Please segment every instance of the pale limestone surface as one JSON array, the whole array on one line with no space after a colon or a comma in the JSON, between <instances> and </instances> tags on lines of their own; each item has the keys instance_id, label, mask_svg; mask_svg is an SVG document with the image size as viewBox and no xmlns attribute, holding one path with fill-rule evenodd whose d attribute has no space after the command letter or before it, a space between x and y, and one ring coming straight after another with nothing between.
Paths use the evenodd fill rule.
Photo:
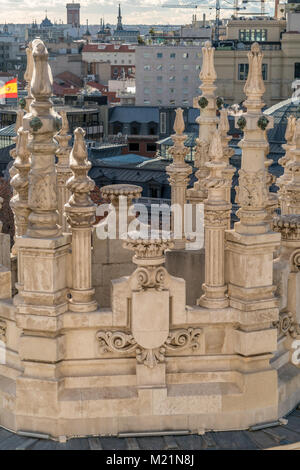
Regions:
<instances>
[{"instance_id":1,"label":"pale limestone surface","mask_svg":"<svg viewBox=\"0 0 300 470\"><path fill-rule=\"evenodd\" d=\"M143 239L135 232L122 232L123 238L100 240L93 224L95 209L88 195L93 185L87 174L89 167L82 129L76 129L74 148L69 150L65 120L56 114L50 101L52 82L45 45L38 38L28 48L26 116L19 112L17 148L14 154L14 213L19 232L11 261L5 252L6 237L1 234L0 299L0 339L6 350L6 359L0 363L0 425L12 430L44 433L53 436L116 435L121 432L186 430L191 431L245 429L254 424L276 420L293 408L300 399L300 371L295 362L294 340L300 340L300 228L298 168L298 135L291 122L286 150L292 159L291 172L282 179L281 196L282 215L274 219L268 189L270 183L265 157L267 144L261 118L263 84L261 75L262 53L255 43L249 53L250 70L245 89L247 95L240 181L237 193L240 220L231 231L227 229L230 204L228 193L232 172L229 163L227 114L221 110L221 118L217 129L213 48L206 43L201 74L203 95L209 104L200 110L200 136L209 152L202 154L201 167L196 194L178 188L178 163L184 160L181 111L175 124L175 148L173 168L175 172L173 199L180 204L192 199L205 202L205 250L174 249L174 240L165 240L161 231L157 239ZM115 208L125 194L131 200L139 196L141 188L115 185L102 189ZM123 213L109 213L102 225L115 216L119 228ZM19 220L18 211L27 207L28 220ZM68 174L67 192L62 193L60 176L64 179ZM11 296L16 271L18 295ZM57 151L61 161L54 165Z\"/></svg>"}]
</instances>

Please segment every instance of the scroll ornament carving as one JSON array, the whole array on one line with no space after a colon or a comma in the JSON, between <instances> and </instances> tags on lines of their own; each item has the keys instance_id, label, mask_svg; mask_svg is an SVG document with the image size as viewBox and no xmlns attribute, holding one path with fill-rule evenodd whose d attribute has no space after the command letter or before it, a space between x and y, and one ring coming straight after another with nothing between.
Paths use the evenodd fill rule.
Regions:
<instances>
[{"instance_id":1,"label":"scroll ornament carving","mask_svg":"<svg viewBox=\"0 0 300 470\"><path fill-rule=\"evenodd\" d=\"M205 226L208 226L223 227L227 228L228 224L228 220L230 219L230 210L209 210L209 208L206 208L205 213Z\"/></svg>"},{"instance_id":2,"label":"scroll ornament carving","mask_svg":"<svg viewBox=\"0 0 300 470\"><path fill-rule=\"evenodd\" d=\"M294 315L290 312L286 311L280 313L278 321L273 323L274 327L278 328L278 333L280 337L282 335L287 336L291 336L291 338L296 338L299 334L300 336L300 326L295 319Z\"/></svg>"},{"instance_id":3,"label":"scroll ornament carving","mask_svg":"<svg viewBox=\"0 0 300 470\"><path fill-rule=\"evenodd\" d=\"M139 268L133 273L132 278L133 289L139 291L144 290L148 288L154 288L158 290L163 290L165 283L166 278L168 274L165 268L161 267L150 266L146 268L142 267Z\"/></svg>"},{"instance_id":4,"label":"scroll ornament carving","mask_svg":"<svg viewBox=\"0 0 300 470\"><path fill-rule=\"evenodd\" d=\"M245 171L242 168L239 172L239 185L236 189L236 200L239 205L244 208L247 207L254 209L264 207L268 198L268 193L266 185L265 176L265 171L261 170L251 173Z\"/></svg>"},{"instance_id":5,"label":"scroll ornament carving","mask_svg":"<svg viewBox=\"0 0 300 470\"><path fill-rule=\"evenodd\" d=\"M164 344L158 348L152 349L146 349L138 345L132 334L118 331L101 331L97 332L96 337L100 344L100 353L104 354L108 352L112 352L120 354L129 354L135 352L137 362L151 368L155 367L157 364L165 361L165 357L168 352L179 352L186 349L191 349L192 352L197 351L200 345L199 341L202 331L200 328L188 328L186 329L180 329L171 331L168 336Z\"/></svg>"},{"instance_id":6,"label":"scroll ornament carving","mask_svg":"<svg viewBox=\"0 0 300 470\"><path fill-rule=\"evenodd\" d=\"M296 250L292 253L290 261L291 263L292 271L295 272L299 272L300 270L300 249Z\"/></svg>"}]
</instances>

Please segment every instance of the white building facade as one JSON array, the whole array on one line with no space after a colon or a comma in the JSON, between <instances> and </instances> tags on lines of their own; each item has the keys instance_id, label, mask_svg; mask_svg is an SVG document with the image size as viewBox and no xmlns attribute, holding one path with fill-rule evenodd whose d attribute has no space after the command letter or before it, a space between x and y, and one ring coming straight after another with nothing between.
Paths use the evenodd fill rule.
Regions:
<instances>
[{"instance_id":1,"label":"white building facade","mask_svg":"<svg viewBox=\"0 0 300 470\"><path fill-rule=\"evenodd\" d=\"M202 61L201 45L180 46L164 45L138 46L136 49L136 105L163 106L193 106L193 97L199 94L199 89L200 81L199 77Z\"/></svg>"}]
</instances>

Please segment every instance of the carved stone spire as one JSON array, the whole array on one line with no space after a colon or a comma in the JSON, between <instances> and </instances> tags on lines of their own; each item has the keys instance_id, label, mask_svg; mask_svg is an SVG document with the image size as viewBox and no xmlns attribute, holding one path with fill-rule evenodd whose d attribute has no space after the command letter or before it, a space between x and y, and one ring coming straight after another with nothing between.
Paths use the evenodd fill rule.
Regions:
<instances>
[{"instance_id":1,"label":"carved stone spire","mask_svg":"<svg viewBox=\"0 0 300 470\"><path fill-rule=\"evenodd\" d=\"M72 233L72 262L73 282L71 291L70 310L77 312L85 312L97 310L97 304L94 298L94 289L92 288L91 269L91 235L92 225L95 220L96 207L90 197L90 191L94 189L95 184L88 176L88 172L92 165L88 160L88 156L84 137L86 132L81 128L77 128L74 133L74 145L70 157L70 165L73 175L67 182L67 187L71 194L69 201L65 206L65 210L67 217L67 222L70 224Z\"/></svg>"},{"instance_id":2,"label":"carved stone spire","mask_svg":"<svg viewBox=\"0 0 300 470\"><path fill-rule=\"evenodd\" d=\"M227 306L229 302L226 293L227 287L225 284L225 231L229 225L231 205L226 199L227 179L224 175L224 170L227 165L223 158L223 150L220 132L216 131L211 142L210 149L210 155L211 161L206 164L210 172L208 178L204 181L208 192L208 197L204 203L205 231L205 284L203 284L204 295L197 301L201 306L209 308L223 308Z\"/></svg>"},{"instance_id":3,"label":"carved stone spire","mask_svg":"<svg viewBox=\"0 0 300 470\"><path fill-rule=\"evenodd\" d=\"M35 39L32 43L32 50L34 63L33 74L31 84L31 92L34 98L30 106L30 111L23 119L24 130L28 130L31 136L29 144L29 149L31 152L31 169L29 175L29 206L31 210L27 234L28 236L36 238L52 238L60 235L60 231L57 224L58 220L57 203L57 185L55 167L55 153L57 145L53 138L54 134L61 128L61 119L58 114L54 111L50 98L52 94L52 75L50 67L48 63L48 52L43 42L39 39Z\"/></svg>"},{"instance_id":4,"label":"carved stone spire","mask_svg":"<svg viewBox=\"0 0 300 470\"><path fill-rule=\"evenodd\" d=\"M264 81L262 75L262 65L263 53L261 52L259 44L255 42L251 45L251 50L248 54L249 66L249 70L247 80L244 89L247 99L244 104L247 108L248 112L251 110L256 111L260 111L264 104L261 99L265 91Z\"/></svg>"},{"instance_id":5,"label":"carved stone spire","mask_svg":"<svg viewBox=\"0 0 300 470\"><path fill-rule=\"evenodd\" d=\"M218 118L216 115L216 100L215 93L216 87L214 83L217 77L214 66L214 49L208 40L202 49L203 57L200 75L201 84L200 88L203 93L198 97L196 107L200 108L200 116L195 120L199 125L199 137L196 141L195 158L195 166L199 169L196 173L196 181L193 188L188 190L188 199L192 202L196 203L203 202L207 196L207 192L204 187L203 183L209 172L206 166L208 159L208 152L210 143L217 126Z\"/></svg>"},{"instance_id":6,"label":"carved stone spire","mask_svg":"<svg viewBox=\"0 0 300 470\"><path fill-rule=\"evenodd\" d=\"M171 201L173 209L171 222L172 230L174 237L174 243L175 249L184 249L186 241L184 227L184 213L186 201L186 191L189 180L189 176L192 172L192 167L185 162L185 158L189 151L189 149L183 145L187 135L183 135L184 129L183 110L179 107L176 111L176 118L174 124L174 128L175 134L171 136L174 143L169 152L173 158L173 163L166 167L166 171L169 176L169 180L171 187ZM180 233L177 233L176 226L177 220L181 225Z\"/></svg>"},{"instance_id":7,"label":"carved stone spire","mask_svg":"<svg viewBox=\"0 0 300 470\"><path fill-rule=\"evenodd\" d=\"M59 146L56 152L57 157L58 161L56 165L57 174L58 196L58 204L59 224L62 228L63 233L68 231L68 227L66 222L66 218L64 214L64 206L68 201L71 195L66 185L68 179L72 176L72 172L70 168L70 153L72 149L69 144L71 137L68 133L69 129L68 121L66 112L63 110L59 112L62 118L62 128L55 138L58 142Z\"/></svg>"},{"instance_id":8,"label":"carved stone spire","mask_svg":"<svg viewBox=\"0 0 300 470\"><path fill-rule=\"evenodd\" d=\"M242 160L241 169L239 172L239 183L236 200L240 207L238 214L241 221L235 224L235 229L241 233L260 233L269 231L266 207L268 203L269 193L267 189L267 184L265 164L265 152L268 145L265 139L264 132L266 126L269 122L267 118L261 114L261 109L263 105L261 98L264 91L264 86L262 76L262 60L263 56L257 43L253 43L248 55L249 61L249 72L247 81L244 89L248 99L244 103L247 107L247 112L243 118L245 120L244 137L239 145L242 149Z\"/></svg>"}]
</instances>

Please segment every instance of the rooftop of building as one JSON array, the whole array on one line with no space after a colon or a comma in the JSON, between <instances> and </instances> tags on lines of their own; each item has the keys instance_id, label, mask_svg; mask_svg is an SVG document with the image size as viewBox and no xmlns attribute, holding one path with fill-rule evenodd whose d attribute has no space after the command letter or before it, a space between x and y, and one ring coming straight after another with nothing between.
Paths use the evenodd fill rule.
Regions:
<instances>
[{"instance_id":1,"label":"rooftop of building","mask_svg":"<svg viewBox=\"0 0 300 470\"><path fill-rule=\"evenodd\" d=\"M89 43L84 46L82 51L83 53L90 52L112 52L127 53L131 53L135 51L135 46L128 44L121 44L121 45L105 43Z\"/></svg>"}]
</instances>

